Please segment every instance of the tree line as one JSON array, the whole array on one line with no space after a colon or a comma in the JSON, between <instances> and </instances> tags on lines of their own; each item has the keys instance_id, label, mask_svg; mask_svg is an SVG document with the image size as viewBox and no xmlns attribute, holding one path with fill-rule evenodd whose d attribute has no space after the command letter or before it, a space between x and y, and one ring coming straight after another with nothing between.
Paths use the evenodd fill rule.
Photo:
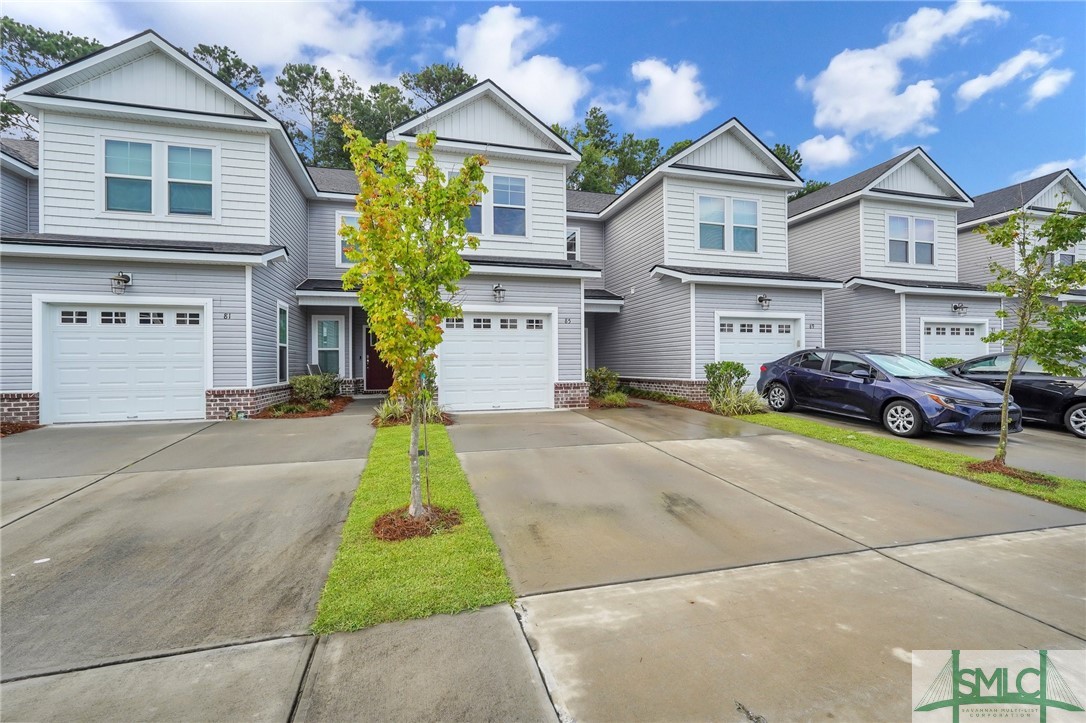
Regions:
<instances>
[{"instance_id":1,"label":"tree line","mask_svg":"<svg viewBox=\"0 0 1086 723\"><path fill-rule=\"evenodd\" d=\"M477 78L456 64L436 63L399 75L399 84L378 83L365 88L347 74L308 63L287 63L271 82L277 90L274 102L267 92L268 82L258 66L248 63L228 46L199 44L186 53L233 88L282 119L297 151L307 164L347 169L351 166L340 119L346 120L372 142L379 142L390 129L476 85ZM587 110L584 121L569 128L554 124L551 129L577 149L583 159L567 180L569 189L619 194L661 163L693 143L688 138L664 147L658 138L615 133L604 109L594 106ZM101 49L99 41L67 32L48 31L4 17L0 19L2 54L0 61L9 85L17 83ZM37 131L32 119L5 98L0 103L0 134L34 137ZM797 174L802 167L802 156L787 145L779 144L772 151ZM797 197L828 184L809 180Z\"/></svg>"}]
</instances>

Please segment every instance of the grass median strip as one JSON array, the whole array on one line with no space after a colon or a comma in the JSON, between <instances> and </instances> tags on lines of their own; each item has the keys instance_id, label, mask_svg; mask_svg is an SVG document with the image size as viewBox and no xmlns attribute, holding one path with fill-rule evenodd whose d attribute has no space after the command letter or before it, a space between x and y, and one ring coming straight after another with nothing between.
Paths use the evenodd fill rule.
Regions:
<instances>
[{"instance_id":1,"label":"grass median strip","mask_svg":"<svg viewBox=\"0 0 1086 723\"><path fill-rule=\"evenodd\" d=\"M1086 511L1086 482L1052 475L1037 475L1045 480L1046 484L1032 484L998 473L977 472L966 467L979 460L975 457L931 448L900 439L890 439L853 430L843 429L790 415L774 413L741 416L742 420L798 434L914 465L927 469L956 476L993 487L1009 490L1072 508Z\"/></svg>"},{"instance_id":2,"label":"grass median strip","mask_svg":"<svg viewBox=\"0 0 1086 723\"><path fill-rule=\"evenodd\" d=\"M463 522L451 530L424 537L395 542L379 541L371 530L377 517L408 502L410 475L407 451L411 428L403 426L378 429L343 530L342 540L320 599L312 632L319 633L354 630L380 623L457 612L514 600L514 595L499 554L443 425L428 425L432 504L459 509Z\"/></svg>"}]
</instances>

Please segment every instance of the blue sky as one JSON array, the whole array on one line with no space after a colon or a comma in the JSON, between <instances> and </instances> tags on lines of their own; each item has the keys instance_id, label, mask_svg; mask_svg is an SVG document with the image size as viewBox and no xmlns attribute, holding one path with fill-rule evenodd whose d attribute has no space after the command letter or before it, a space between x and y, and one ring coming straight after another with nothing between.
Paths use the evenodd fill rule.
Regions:
<instances>
[{"instance_id":1,"label":"blue sky","mask_svg":"<svg viewBox=\"0 0 1086 723\"><path fill-rule=\"evenodd\" d=\"M435 61L457 61L480 77L491 77L546 121L575 122L592 103L606 107L618 130L658 136L665 142L698 136L734 115L767 143L785 142L804 151L804 177L835 181L884 160L907 148L922 144L943 168L973 195L1067 165L1086 179L1086 3L1069 2L625 3L353 3L343 0L324 2L62 2L6 0L5 12L23 21L114 42L149 26L183 48L202 42L229 44L271 76L284 62L311 61L351 73L362 83L394 79L399 73Z\"/></svg>"}]
</instances>

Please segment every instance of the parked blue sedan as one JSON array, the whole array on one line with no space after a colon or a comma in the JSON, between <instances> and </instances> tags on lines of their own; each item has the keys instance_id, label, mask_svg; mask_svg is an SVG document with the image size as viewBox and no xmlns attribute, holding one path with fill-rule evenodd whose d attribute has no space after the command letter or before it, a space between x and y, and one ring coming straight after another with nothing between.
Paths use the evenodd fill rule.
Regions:
<instances>
[{"instance_id":1,"label":"parked blue sedan","mask_svg":"<svg viewBox=\"0 0 1086 723\"><path fill-rule=\"evenodd\" d=\"M882 424L892 434L903 437L915 437L927 431L935 431L959 434L997 434L1000 428L1001 393L988 386L960 378L917 358L903 354L853 350L807 349L763 365L757 388L774 411L785 412L796 406L865 418ZM1009 408L1011 432L1021 431L1022 410L1012 402Z\"/></svg>"}]
</instances>

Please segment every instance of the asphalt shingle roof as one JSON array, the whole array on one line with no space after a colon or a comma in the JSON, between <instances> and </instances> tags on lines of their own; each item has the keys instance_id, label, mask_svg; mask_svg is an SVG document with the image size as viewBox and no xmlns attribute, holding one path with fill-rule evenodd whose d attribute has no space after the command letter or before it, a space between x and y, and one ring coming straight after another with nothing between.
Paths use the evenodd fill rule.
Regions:
<instances>
[{"instance_id":1,"label":"asphalt shingle roof","mask_svg":"<svg viewBox=\"0 0 1086 723\"><path fill-rule=\"evenodd\" d=\"M326 168L307 166L307 170L318 191L329 193L338 193L356 195L359 190L357 177L354 170Z\"/></svg>"},{"instance_id":2,"label":"asphalt shingle roof","mask_svg":"<svg viewBox=\"0 0 1086 723\"><path fill-rule=\"evenodd\" d=\"M709 268L666 265L658 265L654 268L662 268L689 275L712 276L735 278L767 279L839 283L838 279L829 278L791 272L756 271L750 270Z\"/></svg>"},{"instance_id":3,"label":"asphalt shingle roof","mask_svg":"<svg viewBox=\"0 0 1086 723\"><path fill-rule=\"evenodd\" d=\"M789 218L840 199L865 188L912 153L916 149L911 149L902 154L856 174L792 201L787 205Z\"/></svg>"},{"instance_id":4,"label":"asphalt shingle roof","mask_svg":"<svg viewBox=\"0 0 1086 723\"><path fill-rule=\"evenodd\" d=\"M623 300L623 296L601 289L586 289L584 291L584 298L586 299L607 300Z\"/></svg>"},{"instance_id":5,"label":"asphalt shingle roof","mask_svg":"<svg viewBox=\"0 0 1086 723\"><path fill-rule=\"evenodd\" d=\"M910 288L937 289L945 289L949 291L987 291L986 285L954 282L928 281L875 277L867 277L857 276L852 279L877 282Z\"/></svg>"},{"instance_id":6,"label":"asphalt shingle roof","mask_svg":"<svg viewBox=\"0 0 1086 723\"><path fill-rule=\"evenodd\" d=\"M38 140L25 140L4 138L0 140L0 152L13 158L33 168L38 169Z\"/></svg>"},{"instance_id":7,"label":"asphalt shingle roof","mask_svg":"<svg viewBox=\"0 0 1086 723\"><path fill-rule=\"evenodd\" d=\"M1020 208L1040 193L1060 175L1065 171L1062 170L989 192L975 197L973 208L959 210L957 218L959 224L967 223L975 220L994 216Z\"/></svg>"},{"instance_id":8,"label":"asphalt shingle roof","mask_svg":"<svg viewBox=\"0 0 1086 723\"><path fill-rule=\"evenodd\" d=\"M181 252L262 256L266 254L285 249L283 245L266 245L243 243L126 238L111 238L96 236L42 233L2 233L0 240L9 243L87 248L113 248L134 250L175 251Z\"/></svg>"},{"instance_id":9,"label":"asphalt shingle roof","mask_svg":"<svg viewBox=\"0 0 1086 723\"><path fill-rule=\"evenodd\" d=\"M600 271L600 269L578 260L528 258L520 257L473 255L464 254L463 258L473 264L488 266L508 266L532 268L596 271Z\"/></svg>"},{"instance_id":10,"label":"asphalt shingle roof","mask_svg":"<svg viewBox=\"0 0 1086 723\"><path fill-rule=\"evenodd\" d=\"M615 194L570 190L566 190L567 212L594 213L599 213L619 197Z\"/></svg>"}]
</instances>

